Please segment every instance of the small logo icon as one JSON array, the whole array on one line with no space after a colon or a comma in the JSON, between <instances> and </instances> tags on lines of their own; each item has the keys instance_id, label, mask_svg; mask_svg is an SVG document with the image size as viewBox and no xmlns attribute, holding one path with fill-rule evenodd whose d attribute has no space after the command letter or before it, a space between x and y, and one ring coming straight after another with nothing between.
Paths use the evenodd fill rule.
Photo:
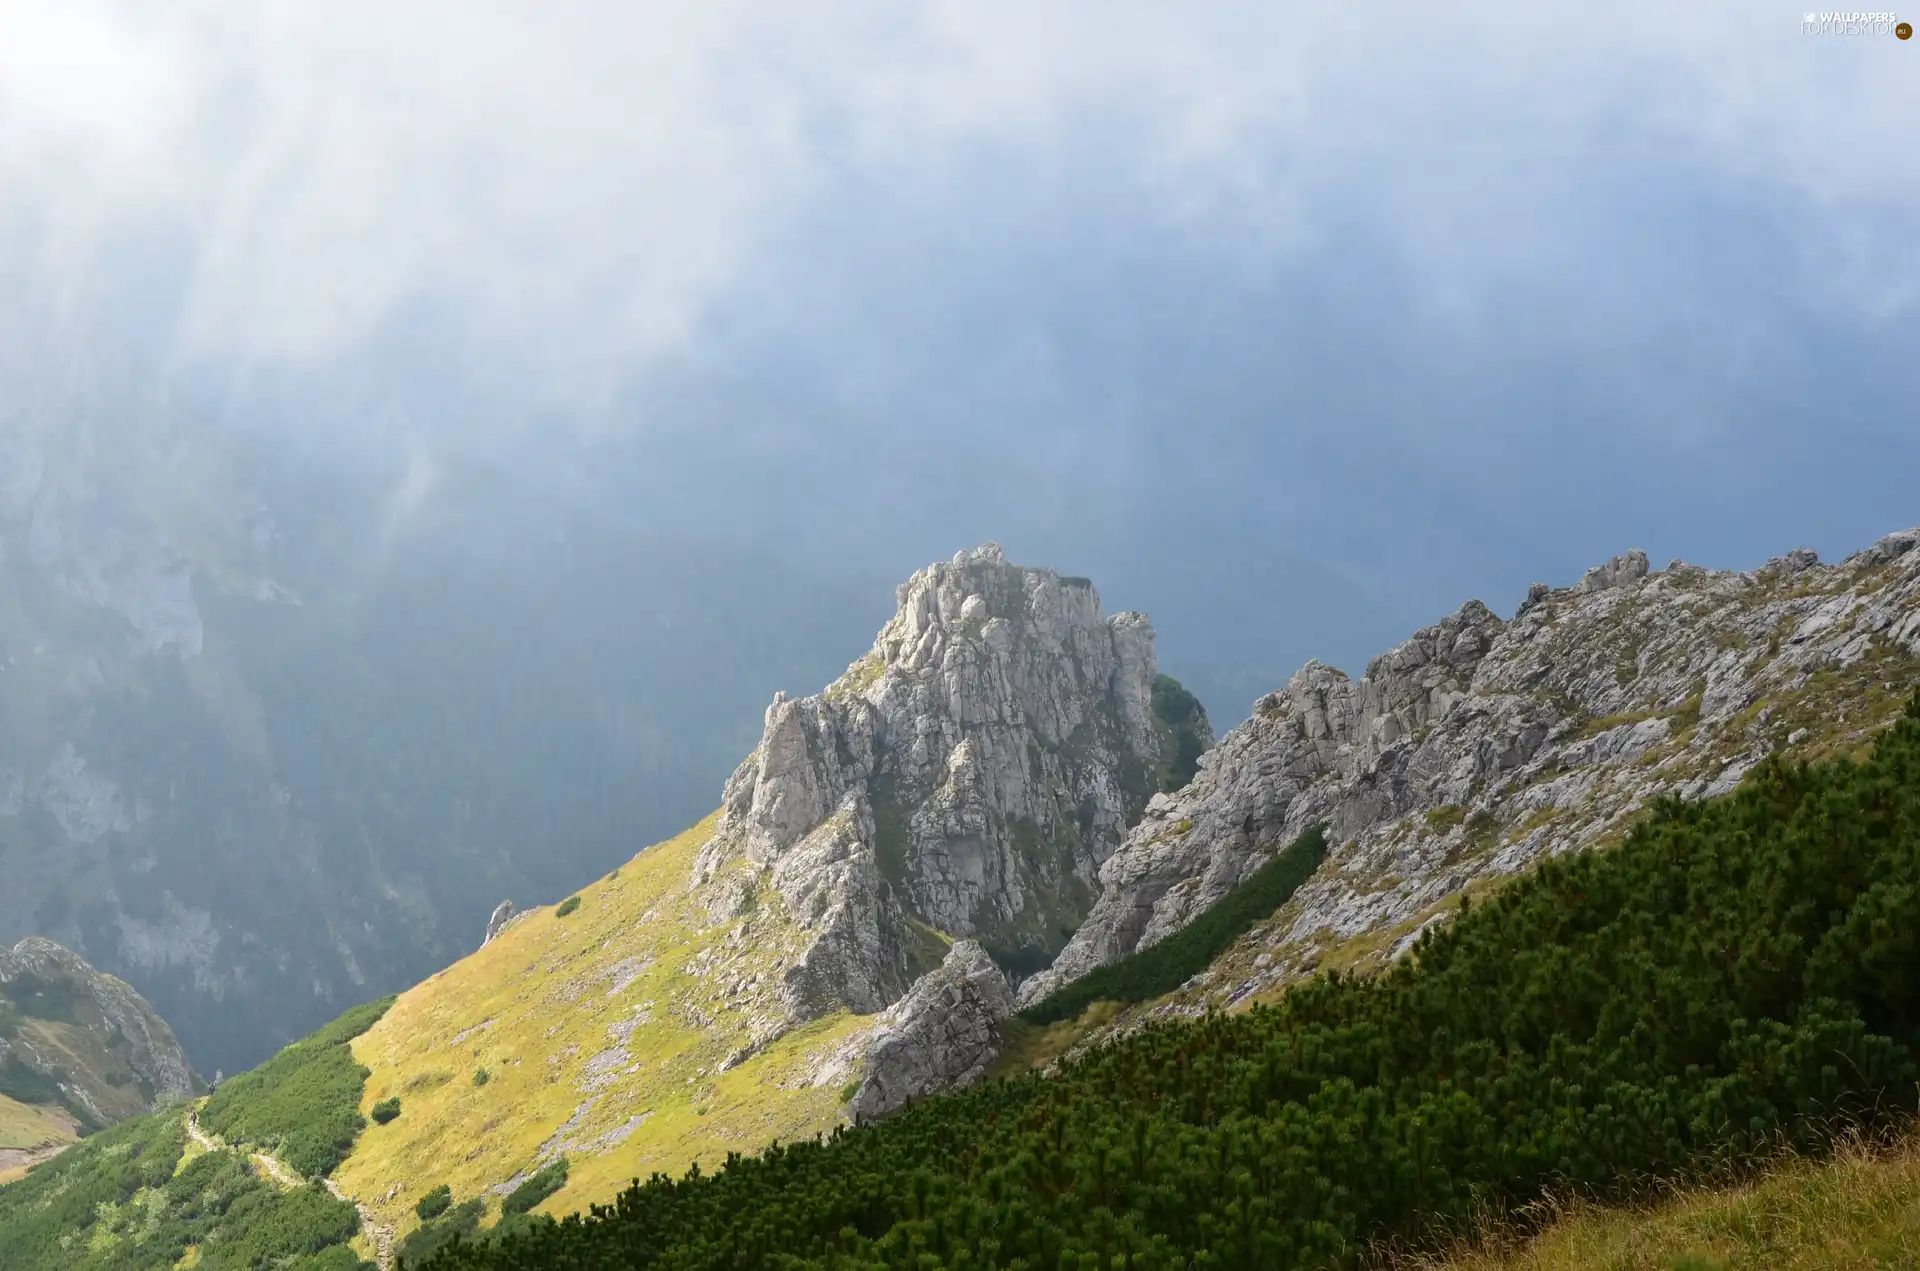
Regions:
<instances>
[{"instance_id":1,"label":"small logo icon","mask_svg":"<svg viewBox=\"0 0 1920 1271\"><path fill-rule=\"evenodd\" d=\"M1895 25L1894 32L1897 38L1904 41L1911 38L1913 31L1912 25L1904 20Z\"/></svg>"}]
</instances>

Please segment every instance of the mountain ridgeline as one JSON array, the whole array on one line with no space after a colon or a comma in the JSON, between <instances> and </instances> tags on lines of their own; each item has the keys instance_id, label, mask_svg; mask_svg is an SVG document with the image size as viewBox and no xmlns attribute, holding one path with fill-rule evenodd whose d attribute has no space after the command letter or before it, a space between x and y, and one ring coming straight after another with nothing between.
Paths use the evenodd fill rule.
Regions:
<instances>
[{"instance_id":1,"label":"mountain ridgeline","mask_svg":"<svg viewBox=\"0 0 1920 1271\"><path fill-rule=\"evenodd\" d=\"M1382 976L1317 976L1268 1008L1153 1025L1041 1076L994 1084L921 1104L882 1123L735 1159L713 1174L653 1178L581 1222L527 1229L497 1241L450 1246L425 1262L426 1271L525 1271L550 1267L749 1271L811 1267L1355 1267L1393 1242L1420 1243L1558 1189L1615 1199L1654 1177L1676 1179L1787 1146L1818 1153L1848 1128L1896 1122L1920 1112L1920 1000L1910 974L1920 922L1920 696L1861 762L1766 760L1733 796L1695 803L1664 796L1614 850L1551 860L1484 904L1458 903L1457 917Z\"/></svg>"},{"instance_id":2,"label":"mountain ridgeline","mask_svg":"<svg viewBox=\"0 0 1920 1271\"><path fill-rule=\"evenodd\" d=\"M1895 1125L1919 1109L1920 1009L1902 986L1920 886L1920 531L1907 531L1830 566L1801 551L1743 573L1617 557L1567 589L1536 585L1508 621L1476 601L1375 660L1359 680L1314 662L1216 744L1200 704L1160 671L1145 617L1103 613L1091 583L1012 563L991 543L916 573L870 651L814 697L777 696L714 813L549 907L499 911L482 947L415 987L235 1080L185 1128L183 1152L264 1153L313 1197L305 1256L431 1267L1350 1266L1569 1188L1606 1198L1787 1145L1817 1153L1850 1128ZM98 1154L101 1135L59 1159L97 1201L75 1238L91 1249L131 1250L124 1213L177 1203ZM43 1166L0 1196L0 1247L59 1190ZM193 1229L203 1266L266 1237L252 1221Z\"/></svg>"}]
</instances>

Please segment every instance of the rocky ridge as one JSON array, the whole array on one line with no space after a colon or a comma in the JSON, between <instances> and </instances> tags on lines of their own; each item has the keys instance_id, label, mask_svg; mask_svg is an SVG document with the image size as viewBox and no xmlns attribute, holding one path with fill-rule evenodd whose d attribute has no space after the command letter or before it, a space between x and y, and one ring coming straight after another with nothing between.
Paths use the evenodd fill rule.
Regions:
<instances>
[{"instance_id":1,"label":"rocky ridge","mask_svg":"<svg viewBox=\"0 0 1920 1271\"><path fill-rule=\"evenodd\" d=\"M1606 844L1655 796L1707 797L1727 791L1767 755L1784 750L1808 757L1849 751L1895 714L1920 680L1920 529L1894 534L1831 567L1803 548L1750 572L1714 571L1676 561L1656 572L1637 550L1591 570L1571 589L1535 584L1511 621L1475 601L1375 660L1360 680L1311 662L1202 759L1198 776L1180 792L1156 796L1123 846L1101 867L1102 896L1050 970L1020 986L1020 1005L1184 926L1308 826L1325 821L1334 851L1290 902L1170 1001L1122 1018L1122 1028L1151 1013L1194 1013L1263 998L1319 966L1397 957L1461 890L1516 873L1544 856Z\"/></svg>"},{"instance_id":2,"label":"rocky ridge","mask_svg":"<svg viewBox=\"0 0 1920 1271\"><path fill-rule=\"evenodd\" d=\"M0 1091L18 1099L44 1091L76 1117L102 1127L202 1093L205 1089L168 1026L138 993L120 979L95 971L83 959L53 941L33 936L0 953L0 1070L13 1068Z\"/></svg>"}]
</instances>

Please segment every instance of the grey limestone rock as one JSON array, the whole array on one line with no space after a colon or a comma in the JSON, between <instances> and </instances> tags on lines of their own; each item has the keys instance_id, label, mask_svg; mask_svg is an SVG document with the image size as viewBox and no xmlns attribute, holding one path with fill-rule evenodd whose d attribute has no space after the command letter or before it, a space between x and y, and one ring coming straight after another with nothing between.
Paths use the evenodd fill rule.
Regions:
<instances>
[{"instance_id":1,"label":"grey limestone rock","mask_svg":"<svg viewBox=\"0 0 1920 1271\"><path fill-rule=\"evenodd\" d=\"M979 1079L1000 1052L1000 1023L1013 1011L1013 995L1005 975L976 941L956 941L938 970L919 978L910 992L884 1014L867 1044L863 1074L848 1109L856 1121L871 1121L898 1111L910 1100L947 1089L964 1087Z\"/></svg>"},{"instance_id":2,"label":"grey limestone rock","mask_svg":"<svg viewBox=\"0 0 1920 1271\"><path fill-rule=\"evenodd\" d=\"M518 913L514 904L509 900L503 900L494 910L489 919L483 941L483 946L497 937L509 924Z\"/></svg>"},{"instance_id":3,"label":"grey limestone rock","mask_svg":"<svg viewBox=\"0 0 1920 1271\"><path fill-rule=\"evenodd\" d=\"M897 590L898 609L869 652L823 693L798 700L779 694L767 710L761 742L725 785L721 821L696 867L693 886L713 888L708 912L717 921L745 900L744 876L775 894L814 942L787 972L786 1003L794 1019L813 1018L839 1005L870 1013L892 1004L930 963L927 929L1043 960L1068 937L1095 897L1097 871L1142 811L1156 781L1163 741L1152 708L1156 666L1153 630L1143 614L1104 615L1091 583L1009 563L998 545L987 544L921 570Z\"/></svg>"},{"instance_id":4,"label":"grey limestone rock","mask_svg":"<svg viewBox=\"0 0 1920 1271\"><path fill-rule=\"evenodd\" d=\"M1920 530L1904 532L1832 567L1801 551L1783 559L1788 568L1723 573L1682 564L1649 574L1645 553L1631 552L1592 570L1571 590L1534 589L1511 623L1475 602L1372 662L1360 680L1311 662L1208 753L1189 787L1157 798L1100 872L1102 895L1051 969L1020 984L1020 1005L1181 928L1313 824L1329 824L1330 858L1282 911L1200 978L1193 992L1215 1006L1240 1000L1302 974L1321 947L1357 936L1414 929L1470 881L1516 872L1544 855L1591 847L1623 832L1630 816L1662 792L1697 799L1726 791L1767 754L1789 744L1843 749L1886 721L1920 682Z\"/></svg>"},{"instance_id":5,"label":"grey limestone rock","mask_svg":"<svg viewBox=\"0 0 1920 1271\"><path fill-rule=\"evenodd\" d=\"M1646 577L1649 571L1649 559L1644 551L1634 549L1587 571L1575 589L1579 593L1587 593L1624 586Z\"/></svg>"}]
</instances>

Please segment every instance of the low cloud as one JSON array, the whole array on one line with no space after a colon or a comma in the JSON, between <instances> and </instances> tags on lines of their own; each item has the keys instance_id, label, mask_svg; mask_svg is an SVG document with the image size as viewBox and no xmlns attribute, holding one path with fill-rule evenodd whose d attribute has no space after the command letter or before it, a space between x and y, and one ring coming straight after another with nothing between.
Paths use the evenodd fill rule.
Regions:
<instances>
[{"instance_id":1,"label":"low cloud","mask_svg":"<svg viewBox=\"0 0 1920 1271\"><path fill-rule=\"evenodd\" d=\"M1548 10L1522 5L1379 6L810 2L786 4L194 3L166 6L75 0L0 10L0 271L51 311L115 312L135 275L164 355L181 364L331 370L427 321L474 367L515 376L530 405L587 415L650 367L701 356L701 325L717 303L780 288L796 225L857 207L862 187L953 178L950 233L966 236L977 191L963 183L984 156L1023 171L1074 171L1125 232L1205 245L1237 271L1256 273L1320 249L1355 208L1396 236L1421 303L1446 324L1470 331L1516 280L1607 278L1624 262L1586 259L1596 241L1582 214L1606 180L1687 180L1771 206L1804 237L1800 285L1811 302L1885 323L1910 318L1920 289L1920 262L1902 236L1920 210L1920 173L1903 133L1920 114L1914 50L1887 39L1803 35L1800 13L1727 3Z\"/></svg>"}]
</instances>

